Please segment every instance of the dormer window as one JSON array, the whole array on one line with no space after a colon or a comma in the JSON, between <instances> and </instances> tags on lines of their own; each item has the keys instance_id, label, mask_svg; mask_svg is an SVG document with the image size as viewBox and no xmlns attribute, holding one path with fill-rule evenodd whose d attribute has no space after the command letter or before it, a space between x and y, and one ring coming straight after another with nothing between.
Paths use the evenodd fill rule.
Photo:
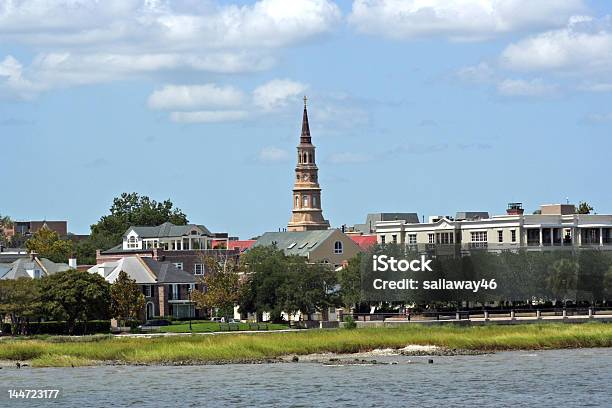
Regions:
<instances>
[{"instance_id":1,"label":"dormer window","mask_svg":"<svg viewBox=\"0 0 612 408\"><path fill-rule=\"evenodd\" d=\"M128 239L128 248L138 248L138 242L136 238L137 237L131 236Z\"/></svg>"}]
</instances>

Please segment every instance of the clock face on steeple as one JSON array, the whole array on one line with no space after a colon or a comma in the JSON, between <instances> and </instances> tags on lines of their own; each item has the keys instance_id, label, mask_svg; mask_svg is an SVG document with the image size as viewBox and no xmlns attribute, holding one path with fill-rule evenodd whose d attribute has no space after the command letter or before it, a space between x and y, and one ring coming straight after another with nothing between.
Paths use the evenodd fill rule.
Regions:
<instances>
[{"instance_id":1,"label":"clock face on steeple","mask_svg":"<svg viewBox=\"0 0 612 408\"><path fill-rule=\"evenodd\" d=\"M317 182L318 176L318 170L315 160L315 147L312 143L311 138L306 103L308 99L304 95L304 107L300 142L297 147L296 181L293 190L293 205L292 216L288 226L288 231L299 231L328 229L330 225L328 221L323 218L321 206L321 189Z\"/></svg>"}]
</instances>

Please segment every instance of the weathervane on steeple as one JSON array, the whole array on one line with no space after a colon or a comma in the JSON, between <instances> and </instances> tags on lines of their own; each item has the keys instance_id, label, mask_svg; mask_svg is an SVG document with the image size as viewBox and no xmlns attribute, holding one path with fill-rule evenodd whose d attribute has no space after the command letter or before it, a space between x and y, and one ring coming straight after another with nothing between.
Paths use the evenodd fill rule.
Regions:
<instances>
[{"instance_id":1,"label":"weathervane on steeple","mask_svg":"<svg viewBox=\"0 0 612 408\"><path fill-rule=\"evenodd\" d=\"M307 97L305 94L303 98L304 104L305 109L307 105Z\"/></svg>"}]
</instances>

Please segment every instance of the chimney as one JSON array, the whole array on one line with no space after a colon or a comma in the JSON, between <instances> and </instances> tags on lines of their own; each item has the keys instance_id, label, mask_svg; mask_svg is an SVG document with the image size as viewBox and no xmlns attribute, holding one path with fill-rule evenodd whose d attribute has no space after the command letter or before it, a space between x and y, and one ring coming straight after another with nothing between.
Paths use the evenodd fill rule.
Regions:
<instances>
[{"instance_id":1,"label":"chimney","mask_svg":"<svg viewBox=\"0 0 612 408\"><path fill-rule=\"evenodd\" d=\"M68 259L68 264L71 269L77 269L77 259L73 257L72 257Z\"/></svg>"},{"instance_id":2,"label":"chimney","mask_svg":"<svg viewBox=\"0 0 612 408\"><path fill-rule=\"evenodd\" d=\"M518 203L514 202L516 203L509 203L507 209L507 214L510 215L523 215L524 211L523 206L522 208L522 203Z\"/></svg>"}]
</instances>

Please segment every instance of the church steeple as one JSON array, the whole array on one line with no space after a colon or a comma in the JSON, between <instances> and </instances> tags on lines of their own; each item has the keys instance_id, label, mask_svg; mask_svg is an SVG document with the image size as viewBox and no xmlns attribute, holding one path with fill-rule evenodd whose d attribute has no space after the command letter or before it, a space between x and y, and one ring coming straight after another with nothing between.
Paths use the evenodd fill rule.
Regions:
<instances>
[{"instance_id":1,"label":"church steeple","mask_svg":"<svg viewBox=\"0 0 612 408\"><path fill-rule=\"evenodd\" d=\"M308 97L304 96L304 108L303 113L302 128L301 132L300 143L307 144L311 144L311 139L309 127L307 108L307 98Z\"/></svg>"},{"instance_id":2,"label":"church steeple","mask_svg":"<svg viewBox=\"0 0 612 408\"><path fill-rule=\"evenodd\" d=\"M288 231L324 230L330 227L329 222L323 218L321 204L321 189L318 183L318 170L315 159L315 147L311 141L306 102L307 98L304 95L304 107L300 142L297 148L297 164L295 169L296 177L293 190L293 203L292 216L288 224Z\"/></svg>"}]
</instances>

